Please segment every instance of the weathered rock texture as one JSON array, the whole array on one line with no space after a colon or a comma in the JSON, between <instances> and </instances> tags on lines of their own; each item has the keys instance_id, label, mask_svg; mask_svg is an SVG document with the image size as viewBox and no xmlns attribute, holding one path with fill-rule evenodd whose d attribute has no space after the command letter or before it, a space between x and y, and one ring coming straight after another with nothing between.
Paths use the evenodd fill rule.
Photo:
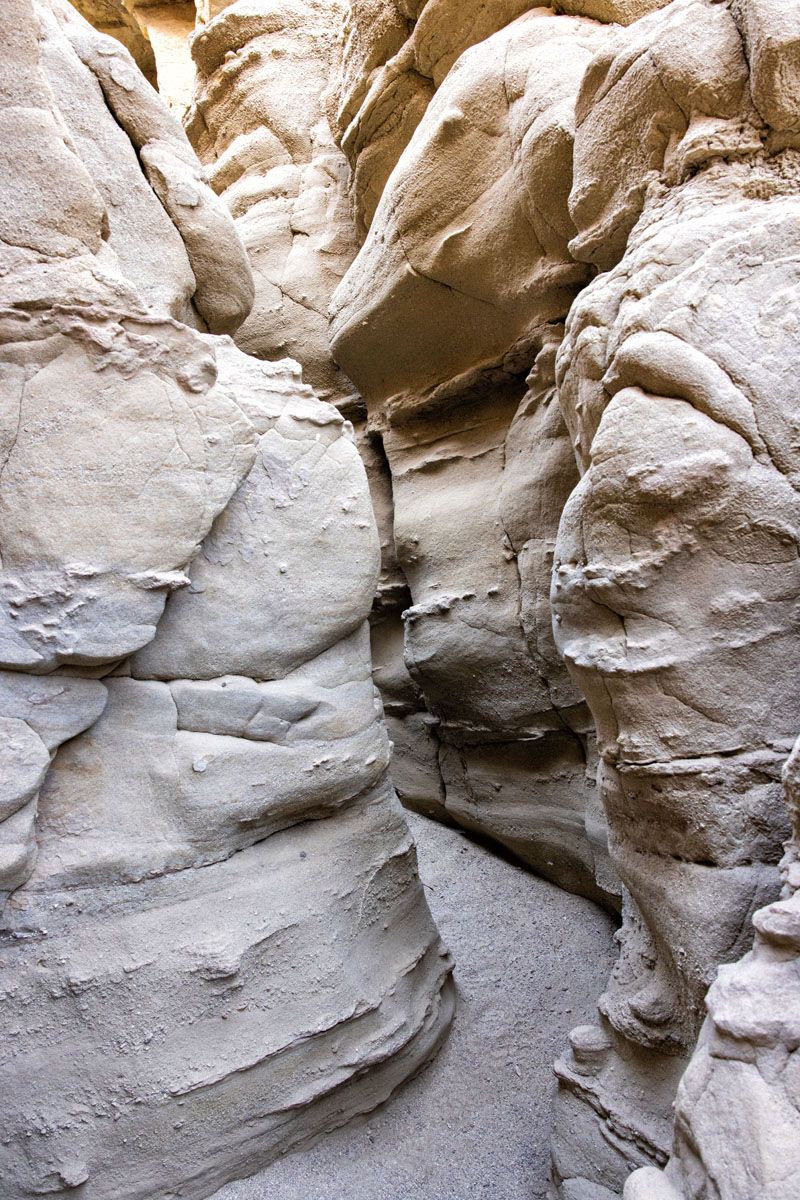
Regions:
<instances>
[{"instance_id":1,"label":"weathered rock texture","mask_svg":"<svg viewBox=\"0 0 800 1200\"><path fill-rule=\"evenodd\" d=\"M147 31L139 19L135 7L134 0L74 0L74 6L95 28L112 36L128 49L140 70L154 87L158 86L156 59Z\"/></svg>"},{"instance_id":2,"label":"weathered rock texture","mask_svg":"<svg viewBox=\"0 0 800 1200\"><path fill-rule=\"evenodd\" d=\"M207 170L210 183L230 209L252 265L257 292L251 314L237 334L237 344L258 358L273 359L289 354L301 362L305 376L319 395L349 409L357 399L352 385L330 357L327 311L332 293L358 250L347 195L347 164L331 135L325 101L338 58L339 34L343 18L340 0L237 0L198 30L191 47L198 74L195 98L186 121L187 133Z\"/></svg>"},{"instance_id":3,"label":"weathered rock texture","mask_svg":"<svg viewBox=\"0 0 800 1200\"><path fill-rule=\"evenodd\" d=\"M582 772L593 761L586 698L598 732L599 782L614 871L625 885L620 958L601 1004L602 1025L575 1030L570 1054L558 1064L561 1092L554 1151L556 1188L570 1199L617 1195L633 1164L665 1161L672 1139L670 1103L703 1019L704 996L720 964L734 962L750 945L752 912L778 894L777 863L788 831L779 775L800 720L795 673L798 518L794 365L798 334L798 24L794 9L765 2L684 0L634 7L570 4L570 11L626 23L617 29L545 10L513 13L486 7L351 3L338 128L354 172L353 192L366 243L333 299L333 353L367 400L372 448L386 455L397 561L414 601L405 614L405 661L436 725L442 785L426 805L503 841L539 871L591 894L592 877L613 888L601 851L604 831Z\"/></svg>"},{"instance_id":4,"label":"weathered rock texture","mask_svg":"<svg viewBox=\"0 0 800 1200\"><path fill-rule=\"evenodd\" d=\"M645 1153L665 1157L670 1144L669 1085L662 1097L649 1081L670 1077L695 1041L703 1013L703 996L719 964L736 960L750 943L752 912L777 894L776 864L787 831L779 774L800 718L793 658L797 643L798 531L795 358L800 274L798 160L786 112L772 128L762 47L752 32L766 12L758 1L740 8L697 0L674 0L668 7L621 32L590 67L579 96L571 213L578 229L571 252L603 269L571 310L557 370L561 403L584 474L563 515L556 552L553 599L559 647L597 722L602 796L609 820L611 857L627 891L620 960L601 1003L613 1046L582 1079L568 1065L561 1071L563 1086L583 1092L622 1141L616 1175L609 1157L599 1181L615 1189L637 1151L643 1086L655 1120L644 1140ZM558 1134L560 1174L580 1173L580 1165ZM784 41L785 57L773 54L772 71L790 70L795 44ZM771 25L772 49L788 28Z\"/></svg>"},{"instance_id":5,"label":"weathered rock texture","mask_svg":"<svg viewBox=\"0 0 800 1200\"><path fill-rule=\"evenodd\" d=\"M334 298L333 353L366 397L375 452L384 454L391 483L397 561L410 590L405 618L405 660L411 676L435 724L401 695L402 672L395 669L388 711L403 721L404 733L394 738L411 758L416 744L437 755L441 784L427 800L408 795L421 808L442 807L450 818L501 841L529 864L567 887L600 897L608 886L602 831L594 835L591 721L553 648L548 597L552 550L562 508L577 478L572 451L555 399L553 367L562 321L590 272L570 259L566 245L574 231L567 212L575 93L592 55L607 35L601 26L536 9L463 54L446 76L391 176L363 248ZM385 646L400 646L400 622L386 623Z\"/></svg>"},{"instance_id":6,"label":"weathered rock texture","mask_svg":"<svg viewBox=\"0 0 800 1200\"><path fill-rule=\"evenodd\" d=\"M783 1200L789 1200L800 1193L800 1099L797 1086L800 1033L800 746L797 742L782 775L795 833L783 863L783 898L755 913L755 945L739 964L722 967L707 997L708 1014L695 1052L677 1093L673 1155L664 1173L645 1167L628 1178L624 1192L625 1200Z\"/></svg>"},{"instance_id":7,"label":"weathered rock texture","mask_svg":"<svg viewBox=\"0 0 800 1200\"><path fill-rule=\"evenodd\" d=\"M389 747L371 680L367 623L378 573L379 549L364 472L348 425L303 383L295 363L260 364L209 331L233 331L247 315L254 294L247 261L229 216L206 185L189 144L122 47L94 30L61 0L9 0L4 12L0 81L0 247L4 305L0 317L2 576L0 580L0 900L6 900L0 944L0 1175L4 1200L76 1192L89 1199L203 1195L317 1133L372 1107L434 1052L452 1014L451 968L423 900L411 841L387 779Z\"/></svg>"}]
</instances>

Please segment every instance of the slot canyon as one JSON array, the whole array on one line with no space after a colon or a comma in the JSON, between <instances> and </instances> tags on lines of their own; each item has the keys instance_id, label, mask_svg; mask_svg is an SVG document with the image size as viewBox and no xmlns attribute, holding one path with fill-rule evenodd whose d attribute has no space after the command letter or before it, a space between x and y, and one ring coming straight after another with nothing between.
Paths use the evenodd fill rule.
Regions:
<instances>
[{"instance_id":1,"label":"slot canyon","mask_svg":"<svg viewBox=\"0 0 800 1200\"><path fill-rule=\"evenodd\" d=\"M3 0L0 40L0 1200L800 1200L800 0L288 0Z\"/></svg>"}]
</instances>

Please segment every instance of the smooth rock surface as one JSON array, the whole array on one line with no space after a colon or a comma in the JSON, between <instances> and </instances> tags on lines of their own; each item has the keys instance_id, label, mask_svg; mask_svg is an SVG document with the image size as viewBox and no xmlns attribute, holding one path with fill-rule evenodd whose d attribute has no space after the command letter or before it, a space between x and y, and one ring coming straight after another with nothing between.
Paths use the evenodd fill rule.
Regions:
<instances>
[{"instance_id":1,"label":"smooth rock surface","mask_svg":"<svg viewBox=\"0 0 800 1200\"><path fill-rule=\"evenodd\" d=\"M310 1150L285 1158L256 1177L222 1188L214 1200L396 1200L456 1200L486 1196L496 1200L530 1200L545 1196L552 1086L551 1059L569 1025L592 1016L594 988L599 987L613 957L611 920L585 900L567 894L500 859L455 831L412 814L409 819L417 845L421 872L432 914L457 959L458 1013L451 1035L436 1059L419 1077L403 1087L384 1109L325 1138Z\"/></svg>"},{"instance_id":2,"label":"smooth rock surface","mask_svg":"<svg viewBox=\"0 0 800 1200\"><path fill-rule=\"evenodd\" d=\"M379 573L379 541L352 427L304 383L296 363L262 364L213 331L236 330L253 302L252 276L231 217L209 187L184 134L122 46L98 32L61 0L11 0L4 13L0 62L0 262L5 306L0 317L0 408L2 559L0 633L0 901L6 901L0 938L0 1189L5 1200L80 1192L88 1200L202 1199L227 1181L377 1105L436 1052L453 1016L452 964L425 905L411 839L387 774L389 744L371 676L367 621Z\"/></svg>"},{"instance_id":3,"label":"smooth rock surface","mask_svg":"<svg viewBox=\"0 0 800 1200\"><path fill-rule=\"evenodd\" d=\"M553 646L548 597L552 550L562 507L577 479L573 455L554 392L554 357L564 315L589 274L568 255L573 107L584 70L608 33L602 26L537 8L463 54L445 77L389 180L363 248L332 299L332 351L363 393L377 468L395 557L384 555L384 570L406 603L381 604L373 629L380 635L378 678L388 683L387 702L400 755L400 794L407 802L495 838L537 871L565 886L613 904L616 886L607 867L602 818L594 803L592 723ZM435 749L439 770L426 791L419 784ZM399 656L401 610L405 664L412 688L388 654Z\"/></svg>"},{"instance_id":4,"label":"smooth rock surface","mask_svg":"<svg viewBox=\"0 0 800 1200\"><path fill-rule=\"evenodd\" d=\"M236 336L241 348L260 358L273 359L290 355L301 363L305 378L320 396L350 409L356 399L352 384L332 360L328 344L327 313L331 296L358 250L347 191L347 163L331 136L326 103L338 61L343 5L336 0L236 0L199 28L191 44L198 77L193 102L186 118L186 131L207 171L211 185L231 211L252 266L255 282L255 301L252 312Z\"/></svg>"}]
</instances>

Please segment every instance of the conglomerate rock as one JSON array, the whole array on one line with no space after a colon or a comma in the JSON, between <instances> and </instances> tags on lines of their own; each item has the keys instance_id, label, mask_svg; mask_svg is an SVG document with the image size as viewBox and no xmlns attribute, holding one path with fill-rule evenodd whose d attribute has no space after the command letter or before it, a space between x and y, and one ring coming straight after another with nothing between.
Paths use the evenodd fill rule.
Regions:
<instances>
[{"instance_id":1,"label":"conglomerate rock","mask_svg":"<svg viewBox=\"0 0 800 1200\"><path fill-rule=\"evenodd\" d=\"M0 1175L4 1200L76 1192L94 1199L209 1195L222 1183L377 1104L435 1051L452 1014L451 966L425 906L411 841L387 779L389 748L370 674L368 617L378 573L379 549L364 473L348 424L303 383L295 363L259 364L212 331L232 331L247 316L253 292L247 261L229 215L208 188L187 142L123 48L93 29L61 0L8 0L0 65L0 274L3 284L0 342L2 573L0 580L0 900L5 901L0 939Z\"/></svg>"}]
</instances>

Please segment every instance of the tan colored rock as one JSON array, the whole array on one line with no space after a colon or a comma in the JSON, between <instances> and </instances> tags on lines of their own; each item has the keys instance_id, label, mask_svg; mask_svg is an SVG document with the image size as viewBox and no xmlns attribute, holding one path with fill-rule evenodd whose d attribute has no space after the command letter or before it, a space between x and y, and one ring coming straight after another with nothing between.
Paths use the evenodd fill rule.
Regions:
<instances>
[{"instance_id":1,"label":"tan colored rock","mask_svg":"<svg viewBox=\"0 0 800 1200\"><path fill-rule=\"evenodd\" d=\"M333 352L365 397L374 438L379 436L391 473L394 545L413 602L405 613L405 662L436 724L398 692L402 672L379 657L379 677L393 679L389 705L405 723L398 739L417 767L430 759L431 732L439 741L440 788L424 791L413 781L417 808L441 813L504 843L534 868L576 890L600 896L595 869L609 887L602 831L587 837L586 818L593 797L591 724L554 651L549 616L550 555L561 510L576 477L570 446L554 396L552 371L560 320L587 276L566 254L573 231L566 208L571 176L572 105L585 67L606 32L599 26L535 10L463 55L447 75L391 178L361 252L333 299ZM542 352L527 395L525 379L540 348ZM398 646L397 631L380 647Z\"/></svg>"},{"instance_id":2,"label":"tan colored rock","mask_svg":"<svg viewBox=\"0 0 800 1200\"><path fill-rule=\"evenodd\" d=\"M342 77L336 121L340 143L352 167L356 216L360 232L368 230L389 176L409 142L435 92L463 52L488 38L535 5L528 0L468 0L349 0Z\"/></svg>"},{"instance_id":3,"label":"tan colored rock","mask_svg":"<svg viewBox=\"0 0 800 1200\"><path fill-rule=\"evenodd\" d=\"M755 942L752 950L736 965L722 966L707 998L708 1014L696 1049L677 1093L673 1154L664 1174L652 1167L636 1171L625 1184L624 1200L677 1200L714 1195L721 1200L789 1200L800 1190L800 1106L794 1081L797 1072L800 1035L800 871L797 866L800 825L800 743L796 743L782 774L795 834L784 861L784 891L781 899L754 914Z\"/></svg>"},{"instance_id":4,"label":"tan colored rock","mask_svg":"<svg viewBox=\"0 0 800 1200\"><path fill-rule=\"evenodd\" d=\"M793 135L794 144L800 131L800 13L796 6L783 4L780 0L734 0L732 7L744 40L751 73L750 84L753 101L762 119L785 141L787 135Z\"/></svg>"},{"instance_id":5,"label":"tan colored rock","mask_svg":"<svg viewBox=\"0 0 800 1200\"><path fill-rule=\"evenodd\" d=\"M353 258L357 248L350 213L345 159L332 141L324 99L337 61L342 10L338 0L237 0L199 30L191 46L197 69L197 90L185 127L215 190L230 210L252 265L256 292L252 313L237 335L237 344L256 357L276 359L289 354L301 363L305 378L323 398L352 407L354 388L332 361L328 343L327 313L331 295Z\"/></svg>"},{"instance_id":6,"label":"tan colored rock","mask_svg":"<svg viewBox=\"0 0 800 1200\"><path fill-rule=\"evenodd\" d=\"M639 1154L663 1164L672 1142L670 1095L700 1029L705 992L721 963L732 963L750 946L752 912L778 895L777 865L788 830L780 790L780 770L800 719L791 661L798 631L794 599L800 513L796 496L794 355L800 258L796 153L763 154L767 133L752 107L744 49L729 7L696 0L678 0L623 32L587 72L579 102L571 211L578 227L571 252L610 268L587 287L571 310L558 363L559 394L583 476L564 511L557 544L553 592L557 644L595 717L612 861L627 890L619 962L600 1004L609 1049L587 1086L569 1058L559 1068L565 1105L580 1095L601 1118L594 1136L588 1108L578 1138L566 1134L562 1108L556 1118L556 1173L565 1197L590 1182L616 1191ZM593 1173L590 1146L604 1141L609 1127L624 1133L616 1161Z\"/></svg>"},{"instance_id":7,"label":"tan colored rock","mask_svg":"<svg viewBox=\"0 0 800 1200\"><path fill-rule=\"evenodd\" d=\"M74 0L74 7L98 30L115 38L129 51L141 72L153 87L158 87L156 60L148 34L137 14L134 0Z\"/></svg>"},{"instance_id":8,"label":"tan colored rock","mask_svg":"<svg viewBox=\"0 0 800 1200\"><path fill-rule=\"evenodd\" d=\"M6 902L0 960L1 1177L4 1200L78 1190L89 1200L208 1196L222 1184L381 1103L436 1052L453 1014L452 966L426 908L411 840L388 779L389 745L370 672L368 618L380 565L378 538L352 428L303 383L296 363L263 364L201 329L233 329L246 313L253 288L243 248L181 132L127 55L58 0L10 0L4 15L0 79L0 261L5 303L0 319L1 564L0 589L0 899ZM161 272L147 257L160 246Z\"/></svg>"},{"instance_id":9,"label":"tan colored rock","mask_svg":"<svg viewBox=\"0 0 800 1200\"><path fill-rule=\"evenodd\" d=\"M602 22L615 23L627 26L653 11L666 6L670 0L555 0L553 6L557 12L571 15L586 16Z\"/></svg>"}]
</instances>

